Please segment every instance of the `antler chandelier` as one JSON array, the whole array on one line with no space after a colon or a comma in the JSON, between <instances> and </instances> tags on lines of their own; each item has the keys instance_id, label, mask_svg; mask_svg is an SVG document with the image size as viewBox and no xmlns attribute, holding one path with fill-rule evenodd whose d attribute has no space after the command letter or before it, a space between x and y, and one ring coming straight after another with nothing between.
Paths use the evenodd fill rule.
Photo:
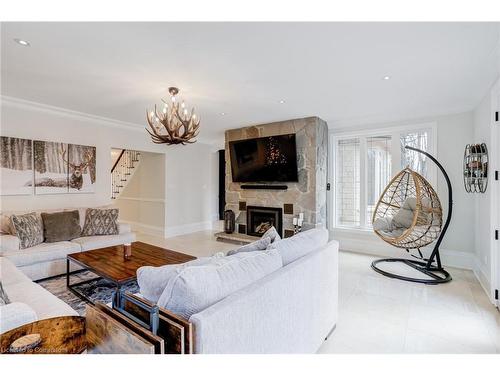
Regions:
<instances>
[{"instance_id":1,"label":"antler chandelier","mask_svg":"<svg viewBox=\"0 0 500 375\"><path fill-rule=\"evenodd\" d=\"M152 141L157 144L184 144L197 142L194 138L198 135L200 120L194 112L194 107L189 113L184 102L179 103L176 97L180 90L175 87L170 87L169 92L171 96L170 103L162 98L163 106L162 111L158 111L156 104L153 110L147 110L147 121L150 129L146 128L147 132L151 135Z\"/></svg>"}]
</instances>

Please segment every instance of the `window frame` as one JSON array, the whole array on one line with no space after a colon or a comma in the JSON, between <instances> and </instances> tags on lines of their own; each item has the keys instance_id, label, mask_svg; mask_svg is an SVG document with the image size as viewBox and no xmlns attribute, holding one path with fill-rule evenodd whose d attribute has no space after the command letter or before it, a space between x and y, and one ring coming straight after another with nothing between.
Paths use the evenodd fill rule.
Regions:
<instances>
[{"instance_id":1,"label":"window frame","mask_svg":"<svg viewBox=\"0 0 500 375\"><path fill-rule=\"evenodd\" d=\"M367 193L366 189L367 175L366 165L368 155L366 141L368 137L385 136L391 135L391 178L401 170L401 153L400 138L402 134L427 130L430 136L428 152L437 156L437 124L434 122L426 122L407 125L375 128L375 127L355 131L349 130L331 131L329 136L330 138L329 155L329 172L331 188L331 192L328 199L329 212L328 216L329 230L356 231L372 232L371 226L367 225L366 215L367 213ZM336 197L337 191L337 164L338 141L344 139L351 139L359 137L360 143L360 226L344 226L337 223L337 201ZM437 167L432 163L430 163L428 181L437 188Z\"/></svg>"}]
</instances>

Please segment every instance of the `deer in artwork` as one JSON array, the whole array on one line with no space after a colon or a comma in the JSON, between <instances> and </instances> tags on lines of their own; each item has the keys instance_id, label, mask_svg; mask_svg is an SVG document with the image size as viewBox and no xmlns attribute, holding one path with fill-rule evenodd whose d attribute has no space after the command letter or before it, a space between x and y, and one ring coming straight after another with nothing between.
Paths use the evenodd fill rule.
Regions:
<instances>
[{"instance_id":1,"label":"deer in artwork","mask_svg":"<svg viewBox=\"0 0 500 375\"><path fill-rule=\"evenodd\" d=\"M84 157L84 161L79 164L74 164L69 162L68 158L66 156L66 150L61 146L61 154L64 161L69 167L71 174L69 178L69 187L79 190L83 187L83 174L87 172L88 167L93 160L93 156L91 152L86 151Z\"/></svg>"}]
</instances>

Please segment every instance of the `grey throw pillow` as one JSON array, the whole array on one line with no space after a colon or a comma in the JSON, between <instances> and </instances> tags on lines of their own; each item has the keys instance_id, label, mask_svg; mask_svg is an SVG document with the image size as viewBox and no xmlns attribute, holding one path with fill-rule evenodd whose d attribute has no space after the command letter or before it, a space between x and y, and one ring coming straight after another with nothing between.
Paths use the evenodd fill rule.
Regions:
<instances>
[{"instance_id":1,"label":"grey throw pillow","mask_svg":"<svg viewBox=\"0 0 500 375\"><path fill-rule=\"evenodd\" d=\"M51 242L68 241L80 236L81 232L81 228L79 222L79 213L78 209L73 211L67 211L52 213L41 213L42 218L45 242Z\"/></svg>"},{"instance_id":2,"label":"grey throw pillow","mask_svg":"<svg viewBox=\"0 0 500 375\"><path fill-rule=\"evenodd\" d=\"M20 248L23 249L30 247L35 246L43 242L43 229L42 222L35 212L22 215L11 215L11 222L16 234L20 241Z\"/></svg>"},{"instance_id":3,"label":"grey throw pillow","mask_svg":"<svg viewBox=\"0 0 500 375\"><path fill-rule=\"evenodd\" d=\"M231 250L227 253L227 257L238 253L247 252L258 251L265 250L271 243L271 238L269 237L265 237L267 238L262 238L256 241L236 249Z\"/></svg>"},{"instance_id":4,"label":"grey throw pillow","mask_svg":"<svg viewBox=\"0 0 500 375\"><path fill-rule=\"evenodd\" d=\"M269 237L271 240L271 244L282 239L274 226L273 226L270 228L263 234L262 239Z\"/></svg>"},{"instance_id":5,"label":"grey throw pillow","mask_svg":"<svg viewBox=\"0 0 500 375\"><path fill-rule=\"evenodd\" d=\"M107 235L115 235L119 233L118 223L118 219L119 209L95 209L89 208L86 210L85 223L81 235L84 236Z\"/></svg>"},{"instance_id":6,"label":"grey throw pillow","mask_svg":"<svg viewBox=\"0 0 500 375\"><path fill-rule=\"evenodd\" d=\"M0 280L0 306L10 304L10 301L8 297L3 288L2 282Z\"/></svg>"}]
</instances>

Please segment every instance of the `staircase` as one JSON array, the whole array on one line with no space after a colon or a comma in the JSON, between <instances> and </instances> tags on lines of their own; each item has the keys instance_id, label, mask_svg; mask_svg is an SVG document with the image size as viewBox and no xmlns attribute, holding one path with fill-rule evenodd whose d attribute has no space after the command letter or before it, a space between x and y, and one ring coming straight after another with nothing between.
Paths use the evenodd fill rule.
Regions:
<instances>
[{"instance_id":1,"label":"staircase","mask_svg":"<svg viewBox=\"0 0 500 375\"><path fill-rule=\"evenodd\" d=\"M117 199L123 190L127 185L140 162L140 152L131 150L127 150L123 149L120 154L113 166L111 170L111 199Z\"/></svg>"}]
</instances>

